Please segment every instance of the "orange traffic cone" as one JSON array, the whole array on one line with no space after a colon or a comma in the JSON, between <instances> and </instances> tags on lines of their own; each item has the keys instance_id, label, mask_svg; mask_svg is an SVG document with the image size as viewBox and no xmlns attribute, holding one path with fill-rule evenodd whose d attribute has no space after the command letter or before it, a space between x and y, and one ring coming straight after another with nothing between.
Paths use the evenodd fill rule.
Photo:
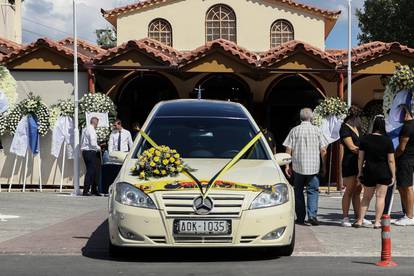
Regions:
<instances>
[{"instance_id":1,"label":"orange traffic cone","mask_svg":"<svg viewBox=\"0 0 414 276\"><path fill-rule=\"evenodd\" d=\"M381 257L381 261L376 263L377 266L386 267L392 267L397 266L396 262L392 261L391 250L391 232L390 215L383 215L382 218L382 246Z\"/></svg>"}]
</instances>

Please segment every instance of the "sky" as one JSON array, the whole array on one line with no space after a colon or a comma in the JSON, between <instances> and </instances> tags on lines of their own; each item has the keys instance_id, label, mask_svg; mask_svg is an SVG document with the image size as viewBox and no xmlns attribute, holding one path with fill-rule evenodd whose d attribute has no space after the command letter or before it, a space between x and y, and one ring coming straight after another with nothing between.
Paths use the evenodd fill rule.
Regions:
<instances>
[{"instance_id":1,"label":"sky","mask_svg":"<svg viewBox=\"0 0 414 276\"><path fill-rule=\"evenodd\" d=\"M29 43L34 41L40 37L47 37L58 40L72 35L72 0L25 0L23 6L23 43ZM100 12L101 8L106 9L122 6L129 3L136 2L136 0L78 0L78 34L80 38L91 42L96 43L95 29L110 27L110 25L102 16ZM342 10L342 13L335 27L327 39L326 44L326 48L347 48L347 4L348 0L297 0L300 2L327 9ZM362 8L364 0L352 0L353 6L353 45L358 45L357 35L359 31L357 19L355 15L356 8Z\"/></svg>"}]
</instances>

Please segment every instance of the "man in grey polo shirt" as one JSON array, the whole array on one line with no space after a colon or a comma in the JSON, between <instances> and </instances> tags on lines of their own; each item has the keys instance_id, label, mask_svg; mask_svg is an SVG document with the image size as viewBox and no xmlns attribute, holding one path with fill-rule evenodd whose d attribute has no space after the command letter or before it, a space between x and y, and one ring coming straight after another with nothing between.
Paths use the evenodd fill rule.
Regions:
<instances>
[{"instance_id":1,"label":"man in grey polo shirt","mask_svg":"<svg viewBox=\"0 0 414 276\"><path fill-rule=\"evenodd\" d=\"M320 160L322 159L322 174L325 175L326 161L326 149L328 142L324 137L319 128L311 124L313 113L310 108L305 108L300 111L301 124L291 130L288 136L283 144L286 148L286 152L292 156L292 167L286 165L286 173L288 177L293 177L296 205L296 215L298 224L305 224L306 210L308 217L308 222L312 225L318 225L317 215L319 194L319 179L318 175L321 168ZM307 209L305 205L304 190L307 185Z\"/></svg>"}]
</instances>

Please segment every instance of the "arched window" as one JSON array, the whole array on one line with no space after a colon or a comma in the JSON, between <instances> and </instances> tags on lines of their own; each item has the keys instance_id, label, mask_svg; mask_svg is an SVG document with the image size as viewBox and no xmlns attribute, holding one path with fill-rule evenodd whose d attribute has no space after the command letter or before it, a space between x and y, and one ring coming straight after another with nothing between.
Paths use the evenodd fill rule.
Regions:
<instances>
[{"instance_id":1,"label":"arched window","mask_svg":"<svg viewBox=\"0 0 414 276\"><path fill-rule=\"evenodd\" d=\"M155 19L149 24L148 31L148 37L150 38L158 41L169 46L172 46L172 28L170 24L167 20L163 19Z\"/></svg>"},{"instance_id":2,"label":"arched window","mask_svg":"<svg viewBox=\"0 0 414 276\"><path fill-rule=\"evenodd\" d=\"M236 16L234 11L229 7L225 5L219 4L212 7L207 11L206 16L206 42L207 42L222 38L236 43Z\"/></svg>"},{"instance_id":3,"label":"arched window","mask_svg":"<svg viewBox=\"0 0 414 276\"><path fill-rule=\"evenodd\" d=\"M278 46L289 41L294 40L294 29L291 23L286 20L277 20L272 24L271 29L270 36L271 44L271 48L277 47Z\"/></svg>"}]
</instances>

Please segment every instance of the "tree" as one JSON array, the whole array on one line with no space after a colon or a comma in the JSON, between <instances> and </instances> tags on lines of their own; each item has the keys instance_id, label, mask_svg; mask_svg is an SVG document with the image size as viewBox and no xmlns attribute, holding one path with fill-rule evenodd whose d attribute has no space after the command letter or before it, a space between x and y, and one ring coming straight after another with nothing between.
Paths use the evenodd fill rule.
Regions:
<instances>
[{"instance_id":1,"label":"tree","mask_svg":"<svg viewBox=\"0 0 414 276\"><path fill-rule=\"evenodd\" d=\"M117 38L116 30L113 27L112 29L108 28L106 29L100 29L96 30L97 40L97 44L103 48L108 49L116 46Z\"/></svg>"},{"instance_id":2,"label":"tree","mask_svg":"<svg viewBox=\"0 0 414 276\"><path fill-rule=\"evenodd\" d=\"M364 7L363 9L358 9L356 13L359 20L359 25L361 32L358 36L359 42L366 43L372 41L395 42L399 42L410 47L414 47L414 0L365 0Z\"/></svg>"}]
</instances>

